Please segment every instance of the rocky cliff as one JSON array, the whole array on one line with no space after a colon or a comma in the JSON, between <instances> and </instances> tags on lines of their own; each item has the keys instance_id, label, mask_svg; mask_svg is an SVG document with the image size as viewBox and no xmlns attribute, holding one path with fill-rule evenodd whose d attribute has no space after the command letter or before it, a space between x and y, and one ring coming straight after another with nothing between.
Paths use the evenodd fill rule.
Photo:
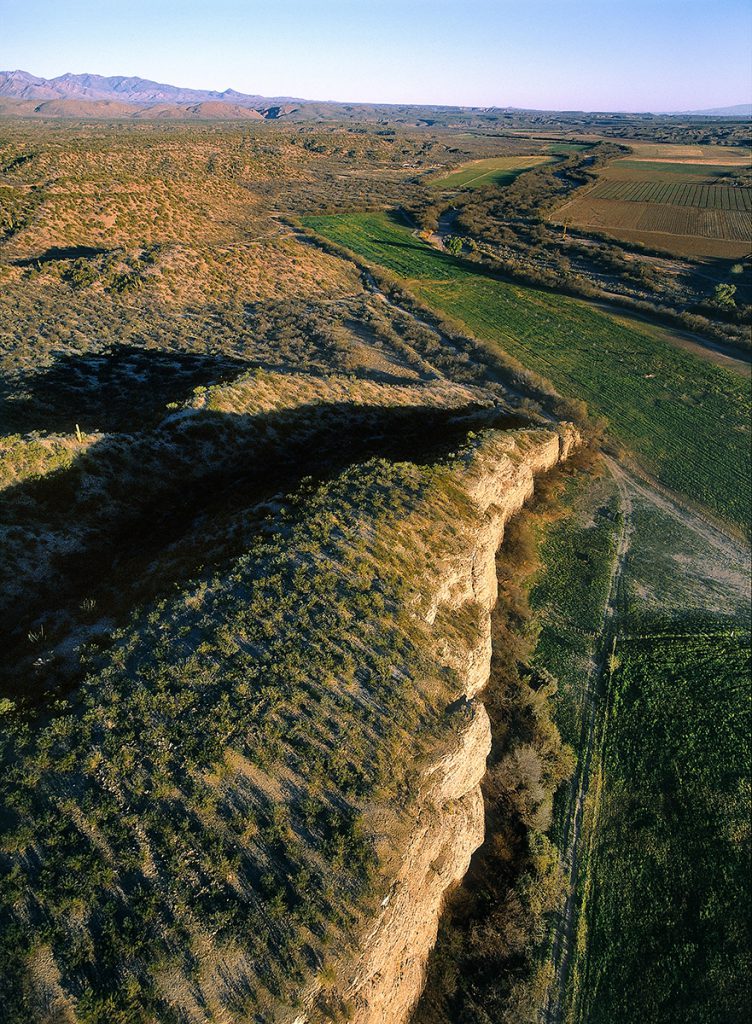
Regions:
<instances>
[{"instance_id":1,"label":"rocky cliff","mask_svg":"<svg viewBox=\"0 0 752 1024\"><path fill-rule=\"evenodd\" d=\"M433 626L436 657L454 668L463 691L458 695L463 722L450 748L425 766L421 791L414 814L414 824L393 881L342 994L356 1024L397 1024L406 1021L422 989L427 958L436 938L444 896L467 872L473 852L481 845L484 835L484 807L480 786L491 744L490 723L480 695L488 680L491 662L491 613L497 597L495 554L502 542L507 522L533 494L535 477L567 458L580 439L576 429L566 424L556 432L537 431L487 435L456 467L456 481L463 495L472 503L474 514L463 522L450 552L442 552L421 593L417 613ZM462 630L451 629L456 617L462 618Z\"/></svg>"},{"instance_id":2,"label":"rocky cliff","mask_svg":"<svg viewBox=\"0 0 752 1024\"><path fill-rule=\"evenodd\" d=\"M564 429L464 433L456 456L422 463L378 458L355 463L326 482L269 506L255 528L239 514L229 523L249 538L240 553L136 612L128 623L86 654L89 671L69 701L56 701L53 714L30 719L5 700L0 755L13 770L0 774L0 800L9 810L0 827L0 888L12 897L0 903L0 1001L7 1024L104 1020L201 1024L321 1024L346 1011L359 1024L401 1024L420 992L445 893L461 878L483 837L484 817L480 786L490 745L489 721L479 695L488 678L491 654L490 613L496 598L494 557L507 521L533 492L534 478L566 456L577 435Z\"/></svg>"}]
</instances>

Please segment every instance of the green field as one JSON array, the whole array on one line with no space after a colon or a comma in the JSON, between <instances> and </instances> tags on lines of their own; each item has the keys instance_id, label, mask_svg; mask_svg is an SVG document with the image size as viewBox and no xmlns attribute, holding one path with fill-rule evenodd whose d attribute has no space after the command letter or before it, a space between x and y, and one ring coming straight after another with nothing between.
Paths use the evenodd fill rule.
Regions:
<instances>
[{"instance_id":1,"label":"green field","mask_svg":"<svg viewBox=\"0 0 752 1024\"><path fill-rule=\"evenodd\" d=\"M663 1024L730 1024L747 1020L749 989L746 955L749 945L749 749L750 705L748 637L721 630L720 622L698 624L679 637L657 635L624 640L616 648L618 666L612 675L592 850L586 887L587 946L585 955L575 963L575 1020L592 1024L659 1022Z\"/></svg>"},{"instance_id":2,"label":"green field","mask_svg":"<svg viewBox=\"0 0 752 1024\"><path fill-rule=\"evenodd\" d=\"M617 181L601 180L589 193L590 198L634 202L643 202L742 212L752 212L752 189L741 187L717 186L692 183L679 183L648 181Z\"/></svg>"},{"instance_id":3,"label":"green field","mask_svg":"<svg viewBox=\"0 0 752 1024\"><path fill-rule=\"evenodd\" d=\"M666 484L747 530L750 501L750 397L748 384L738 376L659 339L653 329L623 322L579 300L498 280L472 264L437 251L417 239L407 227L388 214L353 214L304 218L304 223L330 240L398 275L417 298L437 312L462 324L478 338L498 346L532 370L548 378L564 395L585 400L594 413L608 417L611 434L635 452L643 466Z\"/></svg>"},{"instance_id":4,"label":"green field","mask_svg":"<svg viewBox=\"0 0 752 1024\"><path fill-rule=\"evenodd\" d=\"M476 188L491 185L507 185L525 171L539 165L553 161L553 156L545 155L531 155L529 156L510 156L472 161L448 175L430 182L432 186L443 189Z\"/></svg>"},{"instance_id":5,"label":"green field","mask_svg":"<svg viewBox=\"0 0 752 1024\"><path fill-rule=\"evenodd\" d=\"M542 569L531 591L530 600L540 630L533 658L534 665L551 673L558 680L558 690L554 701L556 723L565 742L577 748L582 726L584 693L592 657L603 625L603 615L608 595L620 521L614 486L609 477L599 482L585 475L572 478L558 505L564 516L546 529L540 549Z\"/></svg>"}]
</instances>

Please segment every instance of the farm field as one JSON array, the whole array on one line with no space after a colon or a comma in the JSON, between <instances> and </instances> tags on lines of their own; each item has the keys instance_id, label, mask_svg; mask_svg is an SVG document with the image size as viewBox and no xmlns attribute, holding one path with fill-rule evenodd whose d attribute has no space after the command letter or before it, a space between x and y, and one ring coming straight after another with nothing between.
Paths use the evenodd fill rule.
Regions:
<instances>
[{"instance_id":1,"label":"farm field","mask_svg":"<svg viewBox=\"0 0 752 1024\"><path fill-rule=\"evenodd\" d=\"M527 156L510 156L472 161L448 175L429 182L434 187L444 189L478 188L490 185L507 185L522 173L536 166L554 161L553 155L538 154Z\"/></svg>"},{"instance_id":2,"label":"farm field","mask_svg":"<svg viewBox=\"0 0 752 1024\"><path fill-rule=\"evenodd\" d=\"M740 168L736 165L674 161L666 159L654 160L646 160L625 158L608 165L604 170L602 178L606 180L618 180L665 181L694 179L695 181L713 183L732 177Z\"/></svg>"},{"instance_id":3,"label":"farm field","mask_svg":"<svg viewBox=\"0 0 752 1024\"><path fill-rule=\"evenodd\" d=\"M736 174L750 169L749 158L745 152L709 153L706 147L635 145L632 157L613 162L604 169L595 185L559 208L552 219L556 222L598 231L626 241L637 242L685 256L738 258L748 254L752 241L752 189L731 183Z\"/></svg>"},{"instance_id":4,"label":"farm field","mask_svg":"<svg viewBox=\"0 0 752 1024\"><path fill-rule=\"evenodd\" d=\"M752 212L752 190L740 187L716 186L691 183L682 184L644 181L616 181L602 180L590 190L589 196L593 198L656 204L663 204L704 209L728 211Z\"/></svg>"},{"instance_id":5,"label":"farm field","mask_svg":"<svg viewBox=\"0 0 752 1024\"><path fill-rule=\"evenodd\" d=\"M745 1020L750 986L744 960L729 958L728 949L745 949L749 945L748 818L750 693L748 684L749 656L745 635L727 628L722 620L709 620L679 629L667 622L651 634L622 639L617 645L594 809L595 823L585 889L586 953L577 960L573 982L574 1020L592 1023L647 1021L716 1023Z\"/></svg>"},{"instance_id":6,"label":"farm field","mask_svg":"<svg viewBox=\"0 0 752 1024\"><path fill-rule=\"evenodd\" d=\"M533 658L533 665L549 672L557 679L558 688L555 700L555 719L564 741L577 748L583 715L584 685L602 626L603 612L608 595L620 516L614 484L609 476L597 481L585 475L571 477L560 500L561 518L545 529L539 553L541 569L531 590L530 601L540 630Z\"/></svg>"},{"instance_id":7,"label":"farm field","mask_svg":"<svg viewBox=\"0 0 752 1024\"><path fill-rule=\"evenodd\" d=\"M734 147L720 148L714 145L660 143L626 140L632 151L633 158L650 161L674 161L691 163L706 162L718 166L747 166L752 160L752 151Z\"/></svg>"},{"instance_id":8,"label":"farm field","mask_svg":"<svg viewBox=\"0 0 752 1024\"><path fill-rule=\"evenodd\" d=\"M678 255L736 258L741 258L749 252L752 241L752 218L749 212L674 206L667 204L592 198L589 194L557 211L556 221L606 233L618 238L670 251Z\"/></svg>"},{"instance_id":9,"label":"farm field","mask_svg":"<svg viewBox=\"0 0 752 1024\"><path fill-rule=\"evenodd\" d=\"M554 222L601 232L620 240L642 244L680 256L736 259L744 257L750 250L752 235L749 213L719 210L703 210L695 208L679 208L668 205L597 199L584 196L561 208L556 213Z\"/></svg>"},{"instance_id":10,"label":"farm field","mask_svg":"<svg viewBox=\"0 0 752 1024\"><path fill-rule=\"evenodd\" d=\"M413 295L432 309L469 329L478 339L497 345L530 369L549 379L562 393L584 400L595 414L607 417L611 434L635 453L644 467L665 485L706 505L715 513L747 530L750 484L749 418L750 404L748 384L738 376L658 339L650 328L623 322L579 300L497 280L472 265L437 251L418 240L407 227L385 214L353 214L338 216L305 218L304 223L330 240L400 276Z\"/></svg>"}]
</instances>

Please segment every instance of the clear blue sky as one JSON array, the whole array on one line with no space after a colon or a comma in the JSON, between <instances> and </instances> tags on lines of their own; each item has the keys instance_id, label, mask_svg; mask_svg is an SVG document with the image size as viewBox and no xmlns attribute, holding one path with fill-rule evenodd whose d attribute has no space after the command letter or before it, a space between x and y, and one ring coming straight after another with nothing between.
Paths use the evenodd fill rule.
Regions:
<instances>
[{"instance_id":1,"label":"clear blue sky","mask_svg":"<svg viewBox=\"0 0 752 1024\"><path fill-rule=\"evenodd\" d=\"M178 85L317 99L517 106L557 109L614 110L669 110L703 108L745 102L752 98L752 6L748 0L264 0L0 0L0 70L22 69L45 78L69 71L133 75Z\"/></svg>"}]
</instances>

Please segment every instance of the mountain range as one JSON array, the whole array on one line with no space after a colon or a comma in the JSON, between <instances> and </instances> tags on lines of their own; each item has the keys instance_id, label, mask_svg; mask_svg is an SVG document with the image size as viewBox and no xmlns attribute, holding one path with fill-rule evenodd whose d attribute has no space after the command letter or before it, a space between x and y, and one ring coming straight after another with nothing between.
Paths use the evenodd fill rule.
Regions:
<instances>
[{"instance_id":1,"label":"mountain range","mask_svg":"<svg viewBox=\"0 0 752 1024\"><path fill-rule=\"evenodd\" d=\"M690 116L708 116L719 117L742 118L752 118L752 103L743 103L730 106L710 108L706 109L686 111L680 113Z\"/></svg>"},{"instance_id":2,"label":"mountain range","mask_svg":"<svg viewBox=\"0 0 752 1024\"><path fill-rule=\"evenodd\" d=\"M135 76L107 76L69 73L50 79L35 76L23 70L0 71L0 114L23 116L168 119L172 118L328 120L332 118L401 119L414 123L434 123L431 112L441 112L442 117L458 117L464 121L468 116L511 115L518 113L545 113L540 111L524 111L517 108L475 108L411 104L407 105L318 102L287 96L273 97L242 93L230 88L222 91L186 88L160 83ZM752 115L750 103L736 106L690 111L665 116L715 116L742 118Z\"/></svg>"},{"instance_id":3,"label":"mountain range","mask_svg":"<svg viewBox=\"0 0 752 1024\"><path fill-rule=\"evenodd\" d=\"M257 108L273 104L302 102L291 97L267 97L243 94L232 89L217 91L185 88L159 83L134 76L112 76L108 77L92 74L65 74L52 79L44 79L20 70L0 73L0 96L26 100L43 101L66 99L89 100L116 100L132 104L145 105L157 103L193 104L204 102L222 102Z\"/></svg>"}]
</instances>

